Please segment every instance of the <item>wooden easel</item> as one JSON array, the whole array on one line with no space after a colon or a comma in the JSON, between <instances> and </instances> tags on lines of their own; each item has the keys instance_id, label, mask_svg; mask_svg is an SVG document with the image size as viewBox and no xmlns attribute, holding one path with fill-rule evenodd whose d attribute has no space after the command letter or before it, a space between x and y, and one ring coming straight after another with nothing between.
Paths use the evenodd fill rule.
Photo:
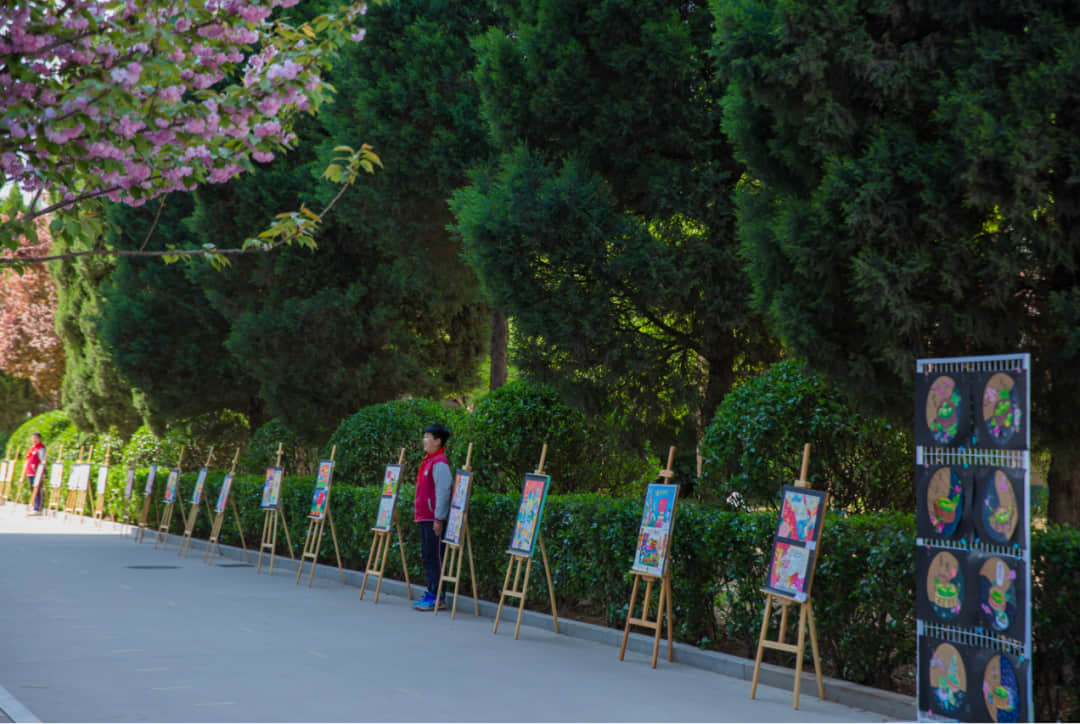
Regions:
<instances>
[{"instance_id":1,"label":"wooden easel","mask_svg":"<svg viewBox=\"0 0 1080 724\"><path fill-rule=\"evenodd\" d=\"M264 551L269 551L270 560L269 575L273 576L273 571L279 522L284 529L286 537L291 560L297 565L286 520L281 509L281 502L279 498L275 507L265 511L263 530L257 569L257 573L261 572L261 564ZM280 469L283 450L283 443L279 442L275 466Z\"/></svg>"},{"instance_id":2,"label":"wooden easel","mask_svg":"<svg viewBox=\"0 0 1080 724\"><path fill-rule=\"evenodd\" d=\"M144 491L144 497L141 512L137 524L138 527L135 542L141 543L145 534L151 508L154 490L156 484L157 470L156 464L151 465L151 471L148 475L148 484ZM155 512L158 512L156 506L154 506ZM160 514L156 517L160 521Z\"/></svg>"},{"instance_id":3,"label":"wooden easel","mask_svg":"<svg viewBox=\"0 0 1080 724\"><path fill-rule=\"evenodd\" d=\"M391 543L390 531L373 528L373 537L360 592L360 599L363 599L369 574L374 574L378 579L376 585L374 603L378 603L382 583L389 550ZM396 529L403 570L407 586L408 599L412 600L411 584L405 557L403 540L398 519L397 507L395 502L392 524ZM406 449L402 447L397 465L403 465Z\"/></svg>"},{"instance_id":4,"label":"wooden easel","mask_svg":"<svg viewBox=\"0 0 1080 724\"><path fill-rule=\"evenodd\" d=\"M5 459L0 462L0 505L6 504L8 500L10 480L9 476L12 469L13 462Z\"/></svg>"},{"instance_id":5,"label":"wooden easel","mask_svg":"<svg viewBox=\"0 0 1080 724\"><path fill-rule=\"evenodd\" d=\"M160 519L154 547L156 549L160 541L162 545L162 550L167 549L167 543L171 521L175 505L176 498L181 495L179 481L182 461L185 449L182 445L175 468L177 476L176 487L173 493L173 499L165 502L163 511ZM182 502L180 505L180 510L185 529L187 528L186 517ZM172 478L172 469L169 472L169 478Z\"/></svg>"},{"instance_id":6,"label":"wooden easel","mask_svg":"<svg viewBox=\"0 0 1080 724\"><path fill-rule=\"evenodd\" d=\"M514 636L515 640L518 639L526 598L531 566L532 557L511 552L503 587L495 618L493 633L497 633L500 621L501 611L506 597L517 597L520 601ZM543 537L539 530L540 521L537 523L537 539L541 552L547 580L555 632L559 634L557 610L551 575ZM547 447L546 442L542 449L539 465L534 472L538 475L543 475L543 467L546 459ZM509 586L512 569L514 571L513 586ZM524 564L524 576L522 581L522 568Z\"/></svg>"},{"instance_id":7,"label":"wooden easel","mask_svg":"<svg viewBox=\"0 0 1080 724\"><path fill-rule=\"evenodd\" d=\"M97 526L100 526L104 513L105 500L106 496L107 482L105 487L102 488L100 493L96 494L92 516L95 521ZM106 472L106 476L110 463L110 459L111 445L107 445L106 454L102 468L99 468L99 477L103 468Z\"/></svg>"},{"instance_id":8,"label":"wooden easel","mask_svg":"<svg viewBox=\"0 0 1080 724\"><path fill-rule=\"evenodd\" d=\"M663 576L656 576L634 571L634 581L618 660L623 661L631 626L634 625L652 630L654 634L651 667L656 668L663 621L666 612L667 620L668 662L673 661L673 601L670 577L670 566L665 566ZM675 447L671 445L666 467L658 475L669 483L674 475L673 466ZM634 616L637 593L642 579L646 582L642 605L641 617ZM658 581L660 584L655 621L649 615L653 587ZM668 538L667 551L670 558L674 525L674 515L669 529L673 532Z\"/></svg>"},{"instance_id":9,"label":"wooden easel","mask_svg":"<svg viewBox=\"0 0 1080 724\"><path fill-rule=\"evenodd\" d=\"M213 557L215 551L220 552L219 540L225 512L216 512L203 562L208 563ZM244 537L242 523L230 489L228 497L228 503L232 508L243 548L246 562L250 564L250 558ZM238 461L240 450L238 445L230 470L229 475L234 475Z\"/></svg>"},{"instance_id":10,"label":"wooden easel","mask_svg":"<svg viewBox=\"0 0 1080 724\"><path fill-rule=\"evenodd\" d=\"M84 482L81 478L81 472L78 477L73 481L78 487L73 489L69 486L67 501L65 507L65 521L69 515L77 515L82 516L85 511L85 506L89 483L89 473ZM86 463L89 467L95 447L91 444L89 453L86 457ZM81 447L78 461L76 465L83 465L83 448ZM75 466L71 472L75 474Z\"/></svg>"},{"instance_id":11,"label":"wooden easel","mask_svg":"<svg viewBox=\"0 0 1080 724\"><path fill-rule=\"evenodd\" d=\"M443 564L436 596L437 602L442 600L444 582L454 584L455 589L451 611L451 619L455 618L460 587L462 560L462 548L466 549L469 562L470 581L474 603L474 614L480 616L476 588L476 576L468 525L468 512L467 507L464 511L461 526L461 538L463 544L444 542L446 552L443 558ZM462 469L471 473L471 455L473 443L469 442L466 461ZM440 607L437 603L434 609L436 616Z\"/></svg>"},{"instance_id":12,"label":"wooden easel","mask_svg":"<svg viewBox=\"0 0 1080 724\"><path fill-rule=\"evenodd\" d=\"M189 514L185 520L185 530L178 551L178 555L185 555L190 551L192 535L199 511L199 506L198 502L193 502ZM213 456L214 446L212 445L209 450L206 462L203 468L208 476L209 467ZM209 513L209 504L202 495L202 491L198 487L198 483L196 483L196 489L192 492L198 491L202 499L205 503ZM204 472L201 470L200 475Z\"/></svg>"},{"instance_id":13,"label":"wooden easel","mask_svg":"<svg viewBox=\"0 0 1080 724\"><path fill-rule=\"evenodd\" d=\"M305 541L305 546L300 561L296 583L299 584L303 569L305 560L311 560L311 567L309 575L309 588L311 587L316 566L322 538L326 521L329 520L341 582L345 584L342 564L336 534L332 517L329 493L332 485L332 477L328 482L325 514L321 517L309 516L309 525ZM336 446L334 444L329 461L333 462L336 454Z\"/></svg>"},{"instance_id":14,"label":"wooden easel","mask_svg":"<svg viewBox=\"0 0 1080 724\"><path fill-rule=\"evenodd\" d=\"M63 471L62 467L58 486L52 487L52 478L50 470L49 491L48 500L47 504L43 506L43 515L51 511L55 515L59 514L60 505L61 491L63 484ZM63 446L61 446L58 461L62 466L63 463Z\"/></svg>"},{"instance_id":15,"label":"wooden easel","mask_svg":"<svg viewBox=\"0 0 1080 724\"><path fill-rule=\"evenodd\" d=\"M750 698L755 699L760 669L765 649L776 650L796 654L796 663L794 680L793 709L798 710L807 628L809 633L819 698L824 700L825 696L818 644L810 594L818 557L815 553L812 566L807 576L806 593L806 601L801 601L766 590L766 602L759 642L754 667ZM796 644L785 643L789 606L798 605L800 609ZM781 617L778 640L768 639L768 629L774 600L781 608ZM800 476L794 483L795 487L804 488L810 487L807 477L810 449L810 444L805 444Z\"/></svg>"}]
</instances>

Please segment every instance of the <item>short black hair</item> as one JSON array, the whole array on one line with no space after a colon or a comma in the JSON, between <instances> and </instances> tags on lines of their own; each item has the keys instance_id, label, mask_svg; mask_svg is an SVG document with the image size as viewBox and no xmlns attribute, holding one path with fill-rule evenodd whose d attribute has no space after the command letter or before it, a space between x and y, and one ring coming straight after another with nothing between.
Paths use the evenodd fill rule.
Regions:
<instances>
[{"instance_id":1,"label":"short black hair","mask_svg":"<svg viewBox=\"0 0 1080 724\"><path fill-rule=\"evenodd\" d=\"M440 439L440 446L444 446L449 438L451 433L446 427L440 424L432 424L425 427L423 431L425 434L429 433L435 438Z\"/></svg>"}]
</instances>

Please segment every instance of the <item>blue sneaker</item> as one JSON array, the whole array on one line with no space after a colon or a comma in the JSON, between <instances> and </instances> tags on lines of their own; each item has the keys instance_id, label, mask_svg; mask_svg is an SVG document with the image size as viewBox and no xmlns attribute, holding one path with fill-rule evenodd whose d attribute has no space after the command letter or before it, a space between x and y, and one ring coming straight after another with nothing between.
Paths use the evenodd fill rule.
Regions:
<instances>
[{"instance_id":1,"label":"blue sneaker","mask_svg":"<svg viewBox=\"0 0 1080 724\"><path fill-rule=\"evenodd\" d=\"M432 611L435 607L435 596L426 590L422 598L413 604L413 608L420 611Z\"/></svg>"}]
</instances>

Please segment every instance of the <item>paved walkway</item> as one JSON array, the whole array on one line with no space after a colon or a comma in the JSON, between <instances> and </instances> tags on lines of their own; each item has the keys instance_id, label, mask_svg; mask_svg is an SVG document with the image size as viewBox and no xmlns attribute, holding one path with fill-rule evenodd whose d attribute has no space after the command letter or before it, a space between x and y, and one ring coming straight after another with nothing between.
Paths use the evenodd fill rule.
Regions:
<instances>
[{"instance_id":1,"label":"paved walkway","mask_svg":"<svg viewBox=\"0 0 1080 724\"><path fill-rule=\"evenodd\" d=\"M523 626L519 640L513 640L513 618L505 615L498 634L492 635L492 619L473 616L471 605L459 608L457 618L414 612L403 595L404 585L384 585L379 604L373 604L372 586L361 602L358 589L318 575L312 588L296 584L291 562L278 556L273 577L229 556L205 566L200 541L186 558L177 557L178 536L170 536L167 550L155 549L151 533L138 545L124 528L108 523L97 528L90 519L26 517L25 506L0 506L0 710L16 721L299 721L885 721L885 716L819 699L805 685L798 712L791 709L791 691L759 685L757 700L748 699L749 683L683 664L663 661L652 671L644 654L629 651L623 663L612 645L552 632L551 627Z\"/></svg>"}]
</instances>

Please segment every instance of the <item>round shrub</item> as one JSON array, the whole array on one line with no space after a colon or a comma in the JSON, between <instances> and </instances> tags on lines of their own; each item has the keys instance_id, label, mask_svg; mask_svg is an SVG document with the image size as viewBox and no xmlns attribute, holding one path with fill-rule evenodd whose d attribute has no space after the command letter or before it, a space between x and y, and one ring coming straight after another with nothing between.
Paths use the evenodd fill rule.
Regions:
<instances>
[{"instance_id":1,"label":"round shrub","mask_svg":"<svg viewBox=\"0 0 1080 724\"><path fill-rule=\"evenodd\" d=\"M66 413L62 410L54 410L31 418L18 427L11 435L6 446L6 458L21 458L30 447L31 436L35 431L41 434L50 459L57 454L59 447L56 443L61 437L67 435L68 429L75 430Z\"/></svg>"},{"instance_id":2,"label":"round shrub","mask_svg":"<svg viewBox=\"0 0 1080 724\"><path fill-rule=\"evenodd\" d=\"M246 416L226 409L201 415L171 424L162 436L158 436L148 427L144 425L134 432L124 450L124 462L141 466L155 464L171 467L176 465L178 460L184 469L197 469L205 463L210 447L214 445L214 458L211 464L216 468L227 468L231 463L236 447L244 444L249 436Z\"/></svg>"},{"instance_id":3,"label":"round shrub","mask_svg":"<svg viewBox=\"0 0 1080 724\"><path fill-rule=\"evenodd\" d=\"M240 469L246 473L262 475L267 467L275 466L279 444L282 449L282 465L291 474L307 475L314 470L318 460L318 451L316 447L304 444L296 432L289 428L277 417L261 425L251 436L240 458Z\"/></svg>"},{"instance_id":4,"label":"round shrub","mask_svg":"<svg viewBox=\"0 0 1080 724\"><path fill-rule=\"evenodd\" d=\"M551 476L553 491L563 493L596 488L595 471L589 460L586 444L585 422L581 413L565 404L553 387L525 380L516 380L497 389L481 399L469 417L463 443L474 442L473 465L477 486L493 492L520 491L524 474L533 471L539 462L543 443L549 444L544 472Z\"/></svg>"},{"instance_id":5,"label":"round shrub","mask_svg":"<svg viewBox=\"0 0 1080 724\"><path fill-rule=\"evenodd\" d=\"M170 467L176 464L180 453L186 441L182 432L177 430L169 430L163 437L159 437L152 432L148 426L143 425L134 432L124 449L124 463L140 466L148 466L153 464Z\"/></svg>"},{"instance_id":6,"label":"round shrub","mask_svg":"<svg viewBox=\"0 0 1080 724\"><path fill-rule=\"evenodd\" d=\"M406 450L404 481L413 479L424 454L421 444L423 427L436 423L445 425L452 433L446 447L452 466L463 464L466 443L460 435L463 414L460 410L447 408L432 400L416 398L404 400L398 400L367 406L344 420L333 434L324 452L328 456L332 446L336 445L335 480L358 485L380 485L386 464L397 462L402 447Z\"/></svg>"},{"instance_id":7,"label":"round shrub","mask_svg":"<svg viewBox=\"0 0 1080 724\"><path fill-rule=\"evenodd\" d=\"M840 392L819 375L810 371L802 360L784 360L733 390L725 397L704 434L701 447L705 465L702 488L728 502L737 500L748 505L767 504L776 507L782 485L790 484L799 476L804 443L812 444L808 476L814 488L828 490L833 506L855 511L915 508L911 469L915 454L907 428L900 429L882 419L862 414L844 401Z\"/></svg>"}]
</instances>

